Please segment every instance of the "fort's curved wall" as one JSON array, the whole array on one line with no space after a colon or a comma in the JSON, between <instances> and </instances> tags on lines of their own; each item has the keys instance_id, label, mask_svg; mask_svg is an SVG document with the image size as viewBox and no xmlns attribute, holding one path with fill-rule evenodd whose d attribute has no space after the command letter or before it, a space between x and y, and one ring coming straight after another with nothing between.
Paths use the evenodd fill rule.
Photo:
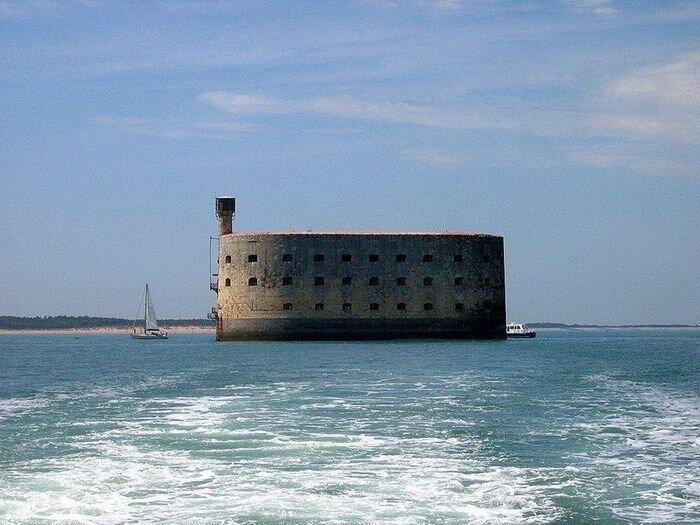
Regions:
<instances>
[{"instance_id":1,"label":"fort's curved wall","mask_svg":"<svg viewBox=\"0 0 700 525\"><path fill-rule=\"evenodd\" d=\"M452 233L231 233L220 236L217 314L217 340L269 339L367 339L417 337L444 338L505 338L505 294L503 238L491 235Z\"/></svg>"}]
</instances>

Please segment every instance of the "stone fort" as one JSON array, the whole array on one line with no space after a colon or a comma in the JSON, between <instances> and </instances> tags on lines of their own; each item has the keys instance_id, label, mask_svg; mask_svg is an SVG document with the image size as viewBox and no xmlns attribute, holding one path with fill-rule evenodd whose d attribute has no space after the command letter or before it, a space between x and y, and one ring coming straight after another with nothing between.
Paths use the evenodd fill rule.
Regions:
<instances>
[{"instance_id":1,"label":"stone fort","mask_svg":"<svg viewBox=\"0 0 700 525\"><path fill-rule=\"evenodd\" d=\"M213 311L217 340L229 340L451 338L505 338L505 290L503 237L477 233L305 232L233 232L235 198L217 197L216 208L219 225L218 270L210 286L217 294L217 306Z\"/></svg>"}]
</instances>

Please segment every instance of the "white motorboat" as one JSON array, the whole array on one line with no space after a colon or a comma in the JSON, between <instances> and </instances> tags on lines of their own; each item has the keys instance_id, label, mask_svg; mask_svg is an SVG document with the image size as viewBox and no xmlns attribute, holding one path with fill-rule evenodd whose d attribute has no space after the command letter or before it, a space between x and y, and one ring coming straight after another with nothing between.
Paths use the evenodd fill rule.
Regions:
<instances>
[{"instance_id":1,"label":"white motorboat","mask_svg":"<svg viewBox=\"0 0 700 525\"><path fill-rule=\"evenodd\" d=\"M506 334L508 338L532 338L536 337L536 331L529 329L526 325L519 323L510 323L506 325Z\"/></svg>"}]
</instances>

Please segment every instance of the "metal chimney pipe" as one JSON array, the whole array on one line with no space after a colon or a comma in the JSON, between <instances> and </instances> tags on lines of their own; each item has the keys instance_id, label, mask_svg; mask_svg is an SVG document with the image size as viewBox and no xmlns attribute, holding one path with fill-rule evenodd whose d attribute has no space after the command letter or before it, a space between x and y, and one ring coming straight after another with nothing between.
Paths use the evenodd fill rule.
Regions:
<instances>
[{"instance_id":1,"label":"metal chimney pipe","mask_svg":"<svg viewBox=\"0 0 700 525\"><path fill-rule=\"evenodd\" d=\"M235 216L235 198L224 196L216 197L216 213L218 220L219 232L219 236L233 233L233 220Z\"/></svg>"}]
</instances>

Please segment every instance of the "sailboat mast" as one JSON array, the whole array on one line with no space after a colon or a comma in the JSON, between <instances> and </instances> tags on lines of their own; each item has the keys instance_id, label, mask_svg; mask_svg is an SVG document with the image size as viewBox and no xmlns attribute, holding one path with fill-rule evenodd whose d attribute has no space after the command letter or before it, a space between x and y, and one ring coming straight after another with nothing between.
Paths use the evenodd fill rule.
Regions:
<instances>
[{"instance_id":1,"label":"sailboat mast","mask_svg":"<svg viewBox=\"0 0 700 525\"><path fill-rule=\"evenodd\" d=\"M145 296L144 317L144 329L148 328L148 319L149 297L149 290L147 282L146 285Z\"/></svg>"}]
</instances>

